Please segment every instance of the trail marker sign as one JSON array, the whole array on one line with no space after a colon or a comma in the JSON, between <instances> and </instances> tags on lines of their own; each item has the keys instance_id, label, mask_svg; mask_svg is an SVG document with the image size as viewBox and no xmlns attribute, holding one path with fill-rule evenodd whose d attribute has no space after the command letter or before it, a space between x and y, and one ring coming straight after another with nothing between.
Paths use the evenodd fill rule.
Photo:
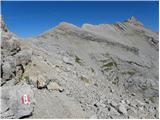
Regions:
<instances>
[{"instance_id":1,"label":"trail marker sign","mask_svg":"<svg viewBox=\"0 0 160 120\"><path fill-rule=\"evenodd\" d=\"M21 100L22 104L26 104L29 105L30 103L30 96L25 94L21 97Z\"/></svg>"}]
</instances>

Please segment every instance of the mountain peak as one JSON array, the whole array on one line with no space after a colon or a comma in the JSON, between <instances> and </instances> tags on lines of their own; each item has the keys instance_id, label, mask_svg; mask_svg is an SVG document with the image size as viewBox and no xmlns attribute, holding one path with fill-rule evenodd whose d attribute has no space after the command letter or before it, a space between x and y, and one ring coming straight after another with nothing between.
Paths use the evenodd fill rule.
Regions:
<instances>
[{"instance_id":1,"label":"mountain peak","mask_svg":"<svg viewBox=\"0 0 160 120\"><path fill-rule=\"evenodd\" d=\"M61 22L57 27L57 28L64 29L74 29L79 28L77 26L67 22Z\"/></svg>"},{"instance_id":2,"label":"mountain peak","mask_svg":"<svg viewBox=\"0 0 160 120\"><path fill-rule=\"evenodd\" d=\"M129 19L128 17L128 21L134 21L134 22L138 20L133 16L132 15Z\"/></svg>"},{"instance_id":3,"label":"mountain peak","mask_svg":"<svg viewBox=\"0 0 160 120\"><path fill-rule=\"evenodd\" d=\"M131 24L133 24L137 26L142 26L144 25L133 16L132 16L125 21Z\"/></svg>"}]
</instances>

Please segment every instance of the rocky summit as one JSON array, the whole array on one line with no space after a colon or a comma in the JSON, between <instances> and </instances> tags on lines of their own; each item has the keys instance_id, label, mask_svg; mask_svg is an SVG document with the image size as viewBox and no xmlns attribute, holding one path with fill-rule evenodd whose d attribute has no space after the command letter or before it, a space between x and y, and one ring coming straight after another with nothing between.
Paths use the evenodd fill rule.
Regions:
<instances>
[{"instance_id":1,"label":"rocky summit","mask_svg":"<svg viewBox=\"0 0 160 120\"><path fill-rule=\"evenodd\" d=\"M159 117L159 76L158 72L159 66L158 60L159 46L159 34L144 27L142 23L138 21L134 16L124 21L111 24L98 24L100 25L83 24L80 28L72 24L63 22L54 28L47 31L36 37L27 39L19 38L8 30L2 18L0 19L1 25L1 99L1 109L0 114L1 118L88 118L92 119L105 118L109 119L124 118L142 118L153 119Z\"/></svg>"}]
</instances>

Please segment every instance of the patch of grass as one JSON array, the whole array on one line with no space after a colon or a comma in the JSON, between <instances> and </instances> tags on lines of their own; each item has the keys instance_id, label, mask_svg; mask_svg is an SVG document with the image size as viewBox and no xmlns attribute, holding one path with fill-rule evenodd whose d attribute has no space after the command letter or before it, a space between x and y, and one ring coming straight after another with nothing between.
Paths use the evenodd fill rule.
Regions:
<instances>
[{"instance_id":1,"label":"patch of grass","mask_svg":"<svg viewBox=\"0 0 160 120\"><path fill-rule=\"evenodd\" d=\"M112 70L112 67L108 68L105 68L104 71L107 71Z\"/></svg>"},{"instance_id":2,"label":"patch of grass","mask_svg":"<svg viewBox=\"0 0 160 120\"><path fill-rule=\"evenodd\" d=\"M117 67L117 64L112 57L111 59L110 57L110 63L108 58L108 60L99 60L104 63L103 64L102 68L104 68L104 70L110 70L114 67L118 68Z\"/></svg>"},{"instance_id":3,"label":"patch of grass","mask_svg":"<svg viewBox=\"0 0 160 120\"><path fill-rule=\"evenodd\" d=\"M132 76L135 74L135 71L131 70L133 71L127 71L127 75L128 73L131 77Z\"/></svg>"},{"instance_id":4,"label":"patch of grass","mask_svg":"<svg viewBox=\"0 0 160 120\"><path fill-rule=\"evenodd\" d=\"M29 76L24 76L22 75L20 79L22 81L28 81L29 80Z\"/></svg>"},{"instance_id":5,"label":"patch of grass","mask_svg":"<svg viewBox=\"0 0 160 120\"><path fill-rule=\"evenodd\" d=\"M132 69L133 70L129 70L125 72L122 72L122 74L130 74L128 75L133 76L136 72L136 71Z\"/></svg>"},{"instance_id":6,"label":"patch of grass","mask_svg":"<svg viewBox=\"0 0 160 120\"><path fill-rule=\"evenodd\" d=\"M117 65L116 62L112 61L112 62L107 63L102 66L102 69L103 67L104 71L108 71L113 69L113 67L116 67L117 69Z\"/></svg>"},{"instance_id":7,"label":"patch of grass","mask_svg":"<svg viewBox=\"0 0 160 120\"><path fill-rule=\"evenodd\" d=\"M105 64L102 66L103 68L105 67L109 68L107 67L113 67L114 63L112 62L108 62L110 63Z\"/></svg>"},{"instance_id":8,"label":"patch of grass","mask_svg":"<svg viewBox=\"0 0 160 120\"><path fill-rule=\"evenodd\" d=\"M114 64L117 69L117 64L114 60Z\"/></svg>"},{"instance_id":9,"label":"patch of grass","mask_svg":"<svg viewBox=\"0 0 160 120\"><path fill-rule=\"evenodd\" d=\"M29 76L24 76L24 80L29 80Z\"/></svg>"},{"instance_id":10,"label":"patch of grass","mask_svg":"<svg viewBox=\"0 0 160 120\"><path fill-rule=\"evenodd\" d=\"M22 74L19 79L18 81L17 79L17 83L24 81L28 82L29 80L29 76L23 76L23 74Z\"/></svg>"},{"instance_id":11,"label":"patch of grass","mask_svg":"<svg viewBox=\"0 0 160 120\"><path fill-rule=\"evenodd\" d=\"M79 64L81 64L81 59L77 56L75 56L75 62Z\"/></svg>"},{"instance_id":12,"label":"patch of grass","mask_svg":"<svg viewBox=\"0 0 160 120\"><path fill-rule=\"evenodd\" d=\"M155 100L153 96L151 96L150 98L149 96L149 100L153 103L155 103Z\"/></svg>"},{"instance_id":13,"label":"patch of grass","mask_svg":"<svg viewBox=\"0 0 160 120\"><path fill-rule=\"evenodd\" d=\"M59 65L55 65L56 68L60 68L60 66Z\"/></svg>"},{"instance_id":14,"label":"patch of grass","mask_svg":"<svg viewBox=\"0 0 160 120\"><path fill-rule=\"evenodd\" d=\"M28 83L30 83L29 80L30 82L29 77L30 76L24 76L23 79Z\"/></svg>"},{"instance_id":15,"label":"patch of grass","mask_svg":"<svg viewBox=\"0 0 160 120\"><path fill-rule=\"evenodd\" d=\"M91 70L93 74L95 71L92 67Z\"/></svg>"},{"instance_id":16,"label":"patch of grass","mask_svg":"<svg viewBox=\"0 0 160 120\"><path fill-rule=\"evenodd\" d=\"M84 82L85 82L86 85L89 85L91 82L92 81L87 78L83 76L81 76L80 79Z\"/></svg>"},{"instance_id":17,"label":"patch of grass","mask_svg":"<svg viewBox=\"0 0 160 120\"><path fill-rule=\"evenodd\" d=\"M112 57L111 60L112 60L115 67L117 68L117 63L116 62Z\"/></svg>"},{"instance_id":18,"label":"patch of grass","mask_svg":"<svg viewBox=\"0 0 160 120\"><path fill-rule=\"evenodd\" d=\"M119 82L119 78L117 77L113 79L112 84L117 85L118 85Z\"/></svg>"},{"instance_id":19,"label":"patch of grass","mask_svg":"<svg viewBox=\"0 0 160 120\"><path fill-rule=\"evenodd\" d=\"M33 65L31 64L33 63L29 62L26 67L31 67Z\"/></svg>"}]
</instances>

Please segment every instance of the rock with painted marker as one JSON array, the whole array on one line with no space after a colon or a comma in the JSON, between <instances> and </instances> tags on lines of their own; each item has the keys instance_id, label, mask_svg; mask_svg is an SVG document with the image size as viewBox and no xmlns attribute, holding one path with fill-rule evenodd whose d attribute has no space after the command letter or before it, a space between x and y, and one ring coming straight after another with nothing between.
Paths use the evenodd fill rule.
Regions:
<instances>
[{"instance_id":1,"label":"rock with painted marker","mask_svg":"<svg viewBox=\"0 0 160 120\"><path fill-rule=\"evenodd\" d=\"M30 86L26 84L17 85L12 87L5 87L1 88L2 93L1 98L3 102L2 101L2 105L1 118L20 118L24 117L29 116L32 114L34 106L35 101L34 98L34 94Z\"/></svg>"}]
</instances>

